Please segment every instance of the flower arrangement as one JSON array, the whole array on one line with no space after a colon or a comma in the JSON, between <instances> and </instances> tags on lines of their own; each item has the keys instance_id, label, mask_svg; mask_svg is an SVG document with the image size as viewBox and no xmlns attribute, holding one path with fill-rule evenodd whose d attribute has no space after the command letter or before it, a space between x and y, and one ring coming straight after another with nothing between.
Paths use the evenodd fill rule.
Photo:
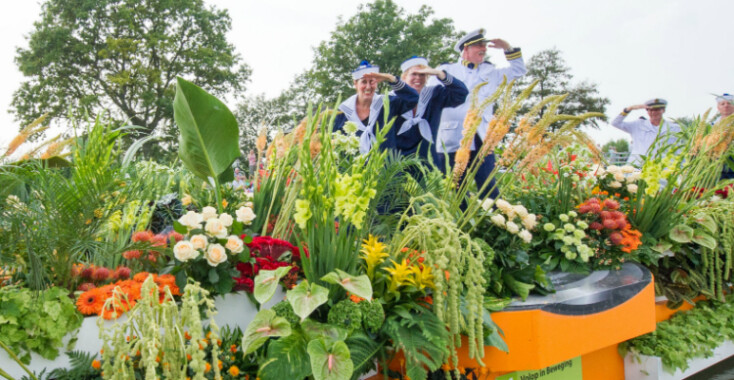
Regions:
<instances>
[{"instance_id":1,"label":"flower arrangement","mask_svg":"<svg viewBox=\"0 0 734 380\"><path fill-rule=\"evenodd\" d=\"M586 233L589 226L574 210L569 212L560 214L557 218L543 225L543 229L546 241L552 244L548 244L563 255L558 255L551 253L549 263L551 268L559 268L563 271L572 272L588 272L590 268L586 264L593 255L594 251L589 245L590 242Z\"/></svg>"},{"instance_id":2,"label":"flower arrangement","mask_svg":"<svg viewBox=\"0 0 734 380\"><path fill-rule=\"evenodd\" d=\"M218 214L215 208L207 206L203 208L201 214L191 210L181 217L174 225L175 229L184 235L184 239L176 243L172 250L175 266L172 272L176 275L176 280L179 286L184 285L189 277L198 281L206 288L217 294L227 294L234 288L234 278L239 276L239 272L235 269L236 263L245 263L251 261L249 250L246 245L249 241L243 239L239 236L242 232L245 225L250 225L256 216L250 207L243 206L236 210L236 219L226 213Z\"/></svg>"},{"instance_id":3,"label":"flower arrangement","mask_svg":"<svg viewBox=\"0 0 734 380\"><path fill-rule=\"evenodd\" d=\"M610 198L603 200L593 197L578 206L578 212L586 217L588 224L588 234L593 239L596 252L596 266L603 268L610 267L619 268L620 264L632 258L628 255L637 250L642 243L640 239L642 235L639 231L633 228L627 219L626 214L620 211L620 203Z\"/></svg>"},{"instance_id":4,"label":"flower arrangement","mask_svg":"<svg viewBox=\"0 0 734 380\"><path fill-rule=\"evenodd\" d=\"M596 166L590 173L596 176L598 188L602 191L606 191L613 194L619 194L618 197L633 199L638 190L638 186L637 181L642 178L642 173L636 170L633 166L627 165L622 166L610 165L605 169L600 166Z\"/></svg>"}]
</instances>

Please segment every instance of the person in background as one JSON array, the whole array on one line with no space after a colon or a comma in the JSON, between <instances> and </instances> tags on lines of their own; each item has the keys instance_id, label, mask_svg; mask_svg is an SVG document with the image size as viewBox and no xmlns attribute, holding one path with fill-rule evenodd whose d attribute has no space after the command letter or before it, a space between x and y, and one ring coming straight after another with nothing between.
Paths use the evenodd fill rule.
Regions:
<instances>
[{"instance_id":1,"label":"person in background","mask_svg":"<svg viewBox=\"0 0 734 380\"><path fill-rule=\"evenodd\" d=\"M630 134L632 141L630 152L627 163L636 166L641 166L643 162L641 156L650 153L655 153L664 143L673 144L676 140L675 133L680 132L680 127L675 123L663 120L663 115L666 109L667 101L659 98L655 98L644 103L627 107L611 122L612 126ZM642 117L637 120L628 122L624 121L631 111L645 109L651 119L648 120ZM653 142L658 141L653 147Z\"/></svg>"},{"instance_id":2,"label":"person in background","mask_svg":"<svg viewBox=\"0 0 734 380\"><path fill-rule=\"evenodd\" d=\"M523 60L520 48L513 48L507 41L500 39L486 39L484 29L478 29L463 36L455 45L455 49L460 55L458 62L442 65L437 68L445 71L456 79L462 81L471 93L478 85L487 82L478 94L478 103L491 96L506 77L508 82L526 74L527 70ZM463 130L463 122L470 108L472 98L468 96L464 103L456 107L443 109L435 148L438 155L448 157L449 171L454 165L455 153L459 149ZM469 166L477 159L477 154L487 133L488 124L493 119L493 104L486 108L471 147ZM493 153L484 158L475 176L476 185L478 189L484 186L495 166L495 157ZM503 50L506 58L509 63L509 67L499 68L484 59L488 47ZM493 179L479 196L484 199L487 195L493 198L497 198L498 192ZM437 78L431 78L429 85L436 85Z\"/></svg>"},{"instance_id":3,"label":"person in background","mask_svg":"<svg viewBox=\"0 0 734 380\"><path fill-rule=\"evenodd\" d=\"M257 169L257 157L253 149L250 149L248 155L249 173L251 178L255 178L255 172Z\"/></svg>"},{"instance_id":4,"label":"person in background","mask_svg":"<svg viewBox=\"0 0 734 380\"><path fill-rule=\"evenodd\" d=\"M444 108L458 106L464 103L468 94L468 90L462 82L444 71L429 67L427 59L423 57L414 56L401 63L402 79L419 94L418 106L404 113L397 119L393 128L397 128L397 147L402 155L409 155L417 152L419 158L425 162L429 160L438 164L441 160L432 147L436 140L440 123L441 114ZM440 85L427 86L427 78L433 75L440 81Z\"/></svg>"},{"instance_id":5,"label":"person in background","mask_svg":"<svg viewBox=\"0 0 734 380\"><path fill-rule=\"evenodd\" d=\"M235 189L240 188L244 188L245 184L245 175L241 172L239 168L234 168L234 180L232 184Z\"/></svg>"},{"instance_id":6,"label":"person in background","mask_svg":"<svg viewBox=\"0 0 734 380\"><path fill-rule=\"evenodd\" d=\"M731 116L734 112L734 95L726 93L720 95L716 95L717 109L720 115L721 119ZM722 170L720 180L730 179L734 179L734 170L732 169L734 166L734 156L730 156L727 160Z\"/></svg>"},{"instance_id":7,"label":"person in background","mask_svg":"<svg viewBox=\"0 0 734 380\"><path fill-rule=\"evenodd\" d=\"M385 111L383 107L383 95L376 94L378 84L383 81L388 81L395 94L389 96L389 112L387 121L414 108L418 101L418 93L399 78L393 75L379 72L379 67L372 65L364 59L352 73L353 82L356 93L340 104L338 108L341 112L336 115L332 131L335 132L343 130L345 123L349 121L355 124L357 128L356 134L360 140L359 150L361 154L366 154L376 142L376 133L382 128L385 118ZM396 149L396 128L391 128L379 149Z\"/></svg>"}]
</instances>

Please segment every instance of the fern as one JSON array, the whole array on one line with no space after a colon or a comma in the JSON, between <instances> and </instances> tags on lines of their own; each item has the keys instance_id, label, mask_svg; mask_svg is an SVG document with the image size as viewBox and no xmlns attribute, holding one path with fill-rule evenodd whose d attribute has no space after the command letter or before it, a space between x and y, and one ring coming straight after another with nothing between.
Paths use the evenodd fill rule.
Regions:
<instances>
[{"instance_id":1,"label":"fern","mask_svg":"<svg viewBox=\"0 0 734 380\"><path fill-rule=\"evenodd\" d=\"M362 332L358 332L349 337L345 342L348 346L354 367L353 368L352 380L358 379L363 374L374 368L374 357L380 352L384 345L384 341L377 341L371 338Z\"/></svg>"},{"instance_id":2,"label":"fern","mask_svg":"<svg viewBox=\"0 0 734 380\"><path fill-rule=\"evenodd\" d=\"M44 375L45 371L38 375L38 380L49 380L53 379L58 380L86 380L101 379L100 372L92 367L92 363L95 359L97 355L82 351L71 351L66 353L70 359L70 369L60 368L55 369Z\"/></svg>"},{"instance_id":3,"label":"fern","mask_svg":"<svg viewBox=\"0 0 734 380\"><path fill-rule=\"evenodd\" d=\"M444 324L434 313L424 307L413 304L395 306L386 320L384 329L393 342L393 349L404 352L406 375L412 379L425 379L429 371L436 371L447 360L449 353L447 346L449 342L449 336Z\"/></svg>"}]
</instances>

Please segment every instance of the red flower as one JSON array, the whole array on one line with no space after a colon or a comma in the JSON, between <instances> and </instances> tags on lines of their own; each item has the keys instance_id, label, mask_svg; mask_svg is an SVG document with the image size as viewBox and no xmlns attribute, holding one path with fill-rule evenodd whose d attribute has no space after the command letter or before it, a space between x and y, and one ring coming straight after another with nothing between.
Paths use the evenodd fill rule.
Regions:
<instances>
[{"instance_id":1,"label":"red flower","mask_svg":"<svg viewBox=\"0 0 734 380\"><path fill-rule=\"evenodd\" d=\"M300 250L295 246L286 241L266 236L260 236L258 237L254 237L251 243L246 245L255 253L256 256L263 257L269 257L277 261L281 256L287 252L291 252L292 258L295 260L300 260Z\"/></svg>"},{"instance_id":2,"label":"red flower","mask_svg":"<svg viewBox=\"0 0 734 380\"><path fill-rule=\"evenodd\" d=\"M236 269L241 273L242 277L252 277L256 275L259 270L259 267L250 263L241 263L241 262L236 265Z\"/></svg>"},{"instance_id":3,"label":"red flower","mask_svg":"<svg viewBox=\"0 0 734 380\"><path fill-rule=\"evenodd\" d=\"M599 231L603 229L604 226L601 223L597 222L593 222L589 224L589 228Z\"/></svg>"},{"instance_id":4,"label":"red flower","mask_svg":"<svg viewBox=\"0 0 734 380\"><path fill-rule=\"evenodd\" d=\"M135 242L145 242L150 241L153 237L153 233L150 231L137 231L139 232L135 232L132 236L132 241Z\"/></svg>"},{"instance_id":5,"label":"red flower","mask_svg":"<svg viewBox=\"0 0 734 380\"><path fill-rule=\"evenodd\" d=\"M124 266L120 266L115 270L114 277L118 279L127 279L130 277L131 273L131 269L129 268Z\"/></svg>"},{"instance_id":6,"label":"red flower","mask_svg":"<svg viewBox=\"0 0 734 380\"><path fill-rule=\"evenodd\" d=\"M241 277L239 278L235 278L236 286L235 284L234 290L238 290L236 291L242 290L246 291L251 294L254 290L254 283L253 279L245 277L245 278Z\"/></svg>"},{"instance_id":7,"label":"red flower","mask_svg":"<svg viewBox=\"0 0 734 380\"><path fill-rule=\"evenodd\" d=\"M104 267L100 267L93 271L95 272L92 274L92 278L96 281L104 281L110 278L111 272L110 270Z\"/></svg>"}]
</instances>

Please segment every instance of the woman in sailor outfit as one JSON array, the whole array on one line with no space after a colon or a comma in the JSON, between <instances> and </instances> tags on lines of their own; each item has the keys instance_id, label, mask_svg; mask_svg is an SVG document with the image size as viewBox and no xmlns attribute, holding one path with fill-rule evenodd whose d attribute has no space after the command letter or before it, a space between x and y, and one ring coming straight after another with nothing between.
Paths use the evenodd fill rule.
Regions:
<instances>
[{"instance_id":1,"label":"woman in sailor outfit","mask_svg":"<svg viewBox=\"0 0 734 380\"><path fill-rule=\"evenodd\" d=\"M428 66L427 58L414 56L401 63L402 79L419 94L418 106L402 114L397 120L393 128L397 128L397 147L402 155L408 155L418 152L418 157L426 161L431 153L431 159L437 166L442 167L443 155L438 155L431 147L435 142L443 109L447 107L455 107L464 103L469 92L464 83L442 70L434 69ZM436 76L440 84L432 86L426 86L428 76Z\"/></svg>"},{"instance_id":2,"label":"woman in sailor outfit","mask_svg":"<svg viewBox=\"0 0 734 380\"><path fill-rule=\"evenodd\" d=\"M398 78L393 75L379 72L379 67L370 65L368 61L362 61L357 69L352 72L354 84L357 93L341 103L338 108L341 112L336 116L333 127L334 132L342 130L345 123L351 120L357 127L357 135L360 139L360 154L366 154L376 142L375 135L383 125L385 118L383 106L383 95L375 94L379 82L388 81L394 91L394 95L389 95L389 112L387 120L390 120L414 108L418 101L418 93ZM379 149L396 149L397 128L392 127Z\"/></svg>"}]
</instances>

